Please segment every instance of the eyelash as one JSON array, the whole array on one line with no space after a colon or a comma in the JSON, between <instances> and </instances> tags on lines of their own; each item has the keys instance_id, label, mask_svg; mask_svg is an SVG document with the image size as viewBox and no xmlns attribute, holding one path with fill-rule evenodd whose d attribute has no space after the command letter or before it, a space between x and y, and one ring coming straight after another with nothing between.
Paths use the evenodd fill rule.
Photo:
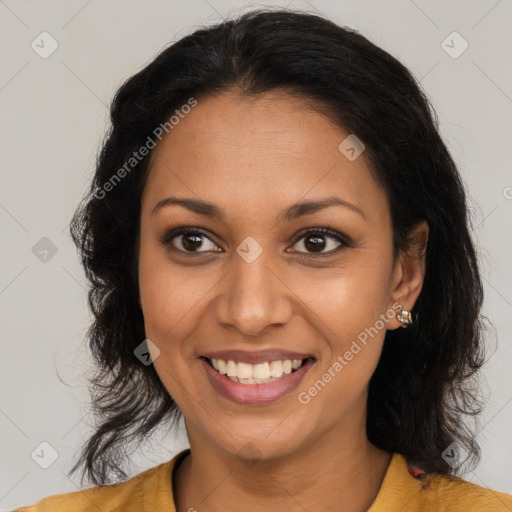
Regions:
<instances>
[{"instance_id":1,"label":"eyelash","mask_svg":"<svg viewBox=\"0 0 512 512\"><path fill-rule=\"evenodd\" d=\"M296 252L306 259L316 259L333 255L338 253L342 250L353 246L352 241L349 237L338 232L328 227L322 227L320 228L311 228L303 231L292 245L297 244L301 239L313 236L322 236L332 238L341 243L342 245L335 249L328 252L320 253L307 253L299 251L292 251ZM172 243L173 239L181 235L191 235L204 236L213 243L215 243L206 232L201 229L194 227L182 227L169 231L160 238L160 242L168 249L177 253L190 255L193 257L209 251L190 252L177 249Z\"/></svg>"}]
</instances>

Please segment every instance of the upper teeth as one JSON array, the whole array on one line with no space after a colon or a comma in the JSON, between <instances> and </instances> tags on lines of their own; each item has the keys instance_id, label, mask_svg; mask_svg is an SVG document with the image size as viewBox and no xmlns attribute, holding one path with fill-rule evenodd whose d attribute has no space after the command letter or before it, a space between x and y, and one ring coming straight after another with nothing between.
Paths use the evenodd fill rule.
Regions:
<instances>
[{"instance_id":1,"label":"upper teeth","mask_svg":"<svg viewBox=\"0 0 512 512\"><path fill-rule=\"evenodd\" d=\"M211 359L213 367L222 374L231 377L236 377L240 379L259 379L278 378L285 374L290 374L293 369L298 369L302 364L304 360L278 360L254 364L231 361L231 360L226 361L219 359Z\"/></svg>"}]
</instances>

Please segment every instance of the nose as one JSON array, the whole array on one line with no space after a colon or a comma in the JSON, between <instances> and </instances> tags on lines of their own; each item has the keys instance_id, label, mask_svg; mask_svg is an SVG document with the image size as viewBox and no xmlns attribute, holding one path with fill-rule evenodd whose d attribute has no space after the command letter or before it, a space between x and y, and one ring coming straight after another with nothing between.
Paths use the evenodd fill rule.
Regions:
<instances>
[{"instance_id":1,"label":"nose","mask_svg":"<svg viewBox=\"0 0 512 512\"><path fill-rule=\"evenodd\" d=\"M246 336L261 336L264 331L271 326L282 326L288 323L293 315L293 293L284 278L266 256L264 251L256 260L249 263L237 254L234 255L230 270L223 280L223 284L215 303L215 318L220 325L233 327Z\"/></svg>"}]
</instances>

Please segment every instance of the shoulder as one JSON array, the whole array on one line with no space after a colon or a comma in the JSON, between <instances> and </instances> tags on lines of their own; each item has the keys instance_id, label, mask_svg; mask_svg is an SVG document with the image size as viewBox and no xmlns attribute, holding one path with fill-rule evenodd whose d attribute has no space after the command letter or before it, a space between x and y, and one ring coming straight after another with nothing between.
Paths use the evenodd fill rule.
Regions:
<instances>
[{"instance_id":1,"label":"shoulder","mask_svg":"<svg viewBox=\"0 0 512 512\"><path fill-rule=\"evenodd\" d=\"M512 495L490 489L454 476L433 474L424 477L422 491L429 494L429 500L432 505L438 506L437 510L456 511L470 510L486 512L508 512L512 511Z\"/></svg>"},{"instance_id":2,"label":"shoulder","mask_svg":"<svg viewBox=\"0 0 512 512\"><path fill-rule=\"evenodd\" d=\"M18 508L13 512L97 512L101 510L118 511L144 510L144 493L149 483L153 481L162 473L169 469L173 460L172 460L147 470L122 483L110 485L101 485L69 493L50 496L42 499L33 505Z\"/></svg>"},{"instance_id":3,"label":"shoulder","mask_svg":"<svg viewBox=\"0 0 512 512\"><path fill-rule=\"evenodd\" d=\"M454 512L470 510L474 512L512 512L512 495L490 489L451 475L445 475L434 473L427 474L419 468L409 465L405 457L398 453L394 453L376 499L369 512L395 512L399 510L403 512Z\"/></svg>"}]
</instances>

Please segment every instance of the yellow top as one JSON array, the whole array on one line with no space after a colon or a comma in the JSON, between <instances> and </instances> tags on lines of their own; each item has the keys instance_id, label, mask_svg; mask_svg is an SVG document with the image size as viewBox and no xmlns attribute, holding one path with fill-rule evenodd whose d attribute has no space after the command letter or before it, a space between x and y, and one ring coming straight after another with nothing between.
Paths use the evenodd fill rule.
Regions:
<instances>
[{"instance_id":1,"label":"yellow top","mask_svg":"<svg viewBox=\"0 0 512 512\"><path fill-rule=\"evenodd\" d=\"M455 512L459 511L506 512L512 511L512 495L494 491L452 476L426 475L421 479L415 478L409 473L405 457L395 452L392 457L377 497L368 512ZM15 512L111 512L115 511L132 512L175 512L172 489L172 476L175 466L191 451L187 449L179 453L171 460L145 471L123 483L114 485L98 486L81 491L47 497L32 506L18 508Z\"/></svg>"}]
</instances>

